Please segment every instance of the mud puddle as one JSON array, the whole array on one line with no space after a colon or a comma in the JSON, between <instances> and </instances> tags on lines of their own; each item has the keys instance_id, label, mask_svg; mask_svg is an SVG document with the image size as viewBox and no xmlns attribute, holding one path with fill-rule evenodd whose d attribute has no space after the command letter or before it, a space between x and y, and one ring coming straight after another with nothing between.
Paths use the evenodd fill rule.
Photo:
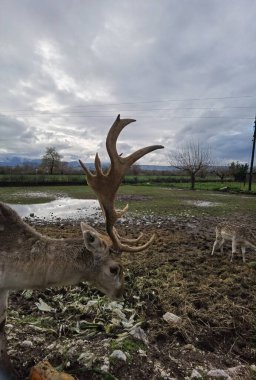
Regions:
<instances>
[{"instance_id":1,"label":"mud puddle","mask_svg":"<svg viewBox=\"0 0 256 380\"><path fill-rule=\"evenodd\" d=\"M220 203L216 202L209 201L205 201L195 200L197 201L191 200L186 201L187 204L192 205L199 207L215 207L220 205Z\"/></svg>"},{"instance_id":2,"label":"mud puddle","mask_svg":"<svg viewBox=\"0 0 256 380\"><path fill-rule=\"evenodd\" d=\"M39 220L48 221L61 220L66 219L76 221L91 218L99 219L102 215L100 207L98 201L89 199L83 200L68 198L62 198L49 202L41 204L12 204L10 205L13 209L17 211L19 215L23 218L35 219Z\"/></svg>"}]
</instances>

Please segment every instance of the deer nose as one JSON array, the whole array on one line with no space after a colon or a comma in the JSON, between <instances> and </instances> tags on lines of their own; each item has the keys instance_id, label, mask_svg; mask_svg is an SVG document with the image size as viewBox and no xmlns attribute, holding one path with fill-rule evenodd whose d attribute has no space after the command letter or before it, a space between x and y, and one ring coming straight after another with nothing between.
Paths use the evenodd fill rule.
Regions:
<instances>
[{"instance_id":1,"label":"deer nose","mask_svg":"<svg viewBox=\"0 0 256 380\"><path fill-rule=\"evenodd\" d=\"M118 275L120 271L120 266L118 264L114 264L112 265L111 265L109 269L111 274L116 275Z\"/></svg>"}]
</instances>

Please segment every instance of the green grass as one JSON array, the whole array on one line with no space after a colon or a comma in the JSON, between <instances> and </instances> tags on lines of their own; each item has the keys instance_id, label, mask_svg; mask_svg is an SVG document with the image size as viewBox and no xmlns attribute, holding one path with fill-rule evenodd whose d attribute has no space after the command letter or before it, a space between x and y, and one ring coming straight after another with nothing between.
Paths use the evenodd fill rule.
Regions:
<instances>
[{"instance_id":1,"label":"green grass","mask_svg":"<svg viewBox=\"0 0 256 380\"><path fill-rule=\"evenodd\" d=\"M63 174L64 175L59 174L55 174L51 175L47 174L18 174L12 173L14 174L0 174L0 181L2 181L2 183L17 183L17 185L27 184L34 185L41 184L54 183L58 184L59 183L76 183L81 184L85 183L85 175L81 174L69 174L71 175Z\"/></svg>"},{"instance_id":2,"label":"green grass","mask_svg":"<svg viewBox=\"0 0 256 380\"><path fill-rule=\"evenodd\" d=\"M143 185L138 186L126 185L120 186L118 194L121 200L116 202L116 207L121 207L129 203L129 211L139 214L168 216L168 215L191 216L205 216L210 215L215 216L236 215L241 212L245 212L254 216L256 212L256 197L245 195L206 191L193 191L185 189L181 189ZM96 197L90 187L86 186L38 186L36 187L6 187L0 188L0 200L7 203L17 203L21 204L44 203L62 197L69 197L77 199L95 199ZM197 202L212 202L210 205Z\"/></svg>"},{"instance_id":3,"label":"green grass","mask_svg":"<svg viewBox=\"0 0 256 380\"><path fill-rule=\"evenodd\" d=\"M136 352L140 349L144 349L145 351L146 347L145 344L141 341L136 340L128 337L126 339L118 341L113 341L111 345L111 348L114 350L118 349L123 350L132 354Z\"/></svg>"},{"instance_id":4,"label":"green grass","mask_svg":"<svg viewBox=\"0 0 256 380\"><path fill-rule=\"evenodd\" d=\"M86 182L84 174L55 174L51 175L43 174L0 174L0 183L4 186L14 185L17 186L45 186L52 185L50 186L70 185L68 186L77 185L83 186ZM151 186L158 186L162 187L165 186L175 188L182 188L189 189L191 185L189 176L179 175L150 175L141 174L137 175L127 175L124 180L124 184L130 184L135 185L137 184ZM227 181L222 183L219 181L217 177L211 176L204 178L197 177L196 181L195 188L202 190L217 190L223 187L227 187L235 191L248 191L248 184L244 185L243 183ZM252 191L256 192L256 184L252 184Z\"/></svg>"},{"instance_id":5,"label":"green grass","mask_svg":"<svg viewBox=\"0 0 256 380\"><path fill-rule=\"evenodd\" d=\"M238 182L229 182L231 181L220 183L222 182L217 181L205 182L199 181L195 183L195 189L198 190L219 190L225 188L227 188L232 191L238 191L236 192L243 191L241 192L248 191L248 184L246 184ZM191 186L190 182L180 182L176 181L178 182L169 183L165 183L163 182L158 185L162 187L164 186L172 188L186 189L190 189L192 187ZM256 184L252 184L252 192L256 192ZM156 184L153 185L156 186Z\"/></svg>"}]
</instances>

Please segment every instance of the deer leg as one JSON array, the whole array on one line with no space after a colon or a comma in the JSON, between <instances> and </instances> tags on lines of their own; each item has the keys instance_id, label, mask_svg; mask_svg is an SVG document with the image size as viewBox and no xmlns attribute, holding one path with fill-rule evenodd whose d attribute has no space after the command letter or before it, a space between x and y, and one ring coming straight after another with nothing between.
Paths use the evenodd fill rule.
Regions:
<instances>
[{"instance_id":1,"label":"deer leg","mask_svg":"<svg viewBox=\"0 0 256 380\"><path fill-rule=\"evenodd\" d=\"M8 296L8 291L2 290L0 290L0 360L4 354L5 336L5 331L4 331L6 319L7 304Z\"/></svg>"},{"instance_id":2,"label":"deer leg","mask_svg":"<svg viewBox=\"0 0 256 380\"><path fill-rule=\"evenodd\" d=\"M223 252L223 248L225 240L224 237L220 242L220 246L219 247L222 254Z\"/></svg>"},{"instance_id":3,"label":"deer leg","mask_svg":"<svg viewBox=\"0 0 256 380\"><path fill-rule=\"evenodd\" d=\"M214 242L212 251L211 255L213 255L217 246L221 247L219 246L221 246L221 242L217 237L215 241L216 242Z\"/></svg>"},{"instance_id":4,"label":"deer leg","mask_svg":"<svg viewBox=\"0 0 256 380\"><path fill-rule=\"evenodd\" d=\"M232 249L231 260L230 260L232 263L233 259L234 253L236 253L236 238L234 235L232 238Z\"/></svg>"},{"instance_id":5,"label":"deer leg","mask_svg":"<svg viewBox=\"0 0 256 380\"><path fill-rule=\"evenodd\" d=\"M244 264L246 260L245 257L246 248L243 244L241 247L242 256Z\"/></svg>"},{"instance_id":6,"label":"deer leg","mask_svg":"<svg viewBox=\"0 0 256 380\"><path fill-rule=\"evenodd\" d=\"M221 249L224 241L224 240L225 239L221 240L217 238L216 238L215 242L213 244L212 251L212 255L213 255L217 246ZM222 249L221 252L223 252Z\"/></svg>"},{"instance_id":7,"label":"deer leg","mask_svg":"<svg viewBox=\"0 0 256 380\"><path fill-rule=\"evenodd\" d=\"M213 255L217 244L218 244L218 241L216 240L215 239L212 250L211 255Z\"/></svg>"},{"instance_id":8,"label":"deer leg","mask_svg":"<svg viewBox=\"0 0 256 380\"><path fill-rule=\"evenodd\" d=\"M12 366L9 358L7 354L7 342L5 333L6 311L7 313L8 291L4 290L0 290L0 379L14 379Z\"/></svg>"}]
</instances>

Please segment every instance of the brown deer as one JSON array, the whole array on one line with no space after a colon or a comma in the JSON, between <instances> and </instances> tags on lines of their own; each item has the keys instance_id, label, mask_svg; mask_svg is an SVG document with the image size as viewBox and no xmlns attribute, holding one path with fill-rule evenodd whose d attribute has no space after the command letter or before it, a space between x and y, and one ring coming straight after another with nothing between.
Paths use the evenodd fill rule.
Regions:
<instances>
[{"instance_id":1,"label":"brown deer","mask_svg":"<svg viewBox=\"0 0 256 380\"><path fill-rule=\"evenodd\" d=\"M223 254L223 246L226 241L232 241L232 250L231 257L230 261L233 262L233 257L236 252L237 246L241 246L242 257L244 263L246 261L245 257L246 247L251 247L256 249L256 236L252 234L252 233L248 227L244 225L235 223L222 222L222 223L217 224L216 229L216 238L213 246L211 255L213 255L217 246Z\"/></svg>"},{"instance_id":2,"label":"brown deer","mask_svg":"<svg viewBox=\"0 0 256 380\"><path fill-rule=\"evenodd\" d=\"M123 295L124 281L123 269L120 256L123 251L130 252L136 252L144 250L152 243L154 236L149 239L147 243L139 246L134 246L140 239L142 234L136 239L124 239L116 232L115 223L128 210L128 205L122 210L116 210L114 204L116 193L124 175L131 165L145 155L157 149L164 148L160 145L154 145L140 149L127 157L121 157L117 152L116 144L118 136L124 127L135 120L131 119L121 119L119 114L107 135L106 144L111 163L109 169L104 173L101 167L100 160L97 153L95 159L95 174L91 173L80 160L80 163L86 174L87 182L95 191L105 216L107 234L100 233L82 221L81 228L82 235L81 239L55 239L43 236L23 221L14 210L0 202L0 336L0 368L8 365L8 358L6 352L6 344L4 330L9 290L34 289L42 289L49 287L77 284L82 281L87 281L109 296L115 298Z\"/></svg>"}]
</instances>

